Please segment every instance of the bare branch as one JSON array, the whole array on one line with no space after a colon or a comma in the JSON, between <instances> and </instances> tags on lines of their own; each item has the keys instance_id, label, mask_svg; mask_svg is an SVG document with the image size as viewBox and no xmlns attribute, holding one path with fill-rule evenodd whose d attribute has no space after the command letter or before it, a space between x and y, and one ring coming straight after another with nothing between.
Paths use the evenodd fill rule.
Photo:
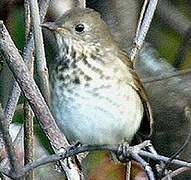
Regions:
<instances>
[{"instance_id":1,"label":"bare branch","mask_svg":"<svg viewBox=\"0 0 191 180\"><path fill-rule=\"evenodd\" d=\"M119 149L119 145L115 145L117 144L113 145L85 145L67 149L62 152L64 153L60 153L48 156L43 157L38 159L31 163L30 163L23 168L20 172L17 177L21 177L25 175L28 172L40 166L44 165L48 163L57 161L62 159L62 160L71 156L79 154L79 153L95 151L110 151L116 153L118 153ZM139 159L140 161L138 162L142 163L142 159L141 157L148 158L150 158L156 161L159 161L168 162L170 158L156 154L153 154L144 150L138 149L136 148L137 144L136 146L128 146L127 149L128 153L128 157L133 157L133 159L137 160ZM191 163L184 161L176 159L175 159L170 163L180 167L182 166L187 167L191 169ZM144 161L143 167L148 168L148 163ZM6 169L0 169L1 172L6 173Z\"/></svg>"},{"instance_id":2,"label":"bare branch","mask_svg":"<svg viewBox=\"0 0 191 180\"><path fill-rule=\"evenodd\" d=\"M12 86L10 90L10 94L4 110L4 114L8 120L10 125L10 122L11 124L12 118L14 115L14 113L16 109L18 100L19 100L20 94L21 92L19 87L17 83L14 81L12 84Z\"/></svg>"},{"instance_id":3,"label":"bare branch","mask_svg":"<svg viewBox=\"0 0 191 180\"><path fill-rule=\"evenodd\" d=\"M10 89L9 98L7 102L4 110L4 114L9 121L11 122L13 116L17 105L18 100L20 96L21 91L16 81L15 80L12 84L12 88ZM28 38L25 48L24 46L23 54L23 58L24 62L28 65L29 61L30 62L34 48L34 42L32 33L30 33L28 37ZM42 0L41 3L40 7L41 21L43 21L47 10L48 6L50 0Z\"/></svg>"},{"instance_id":4,"label":"bare branch","mask_svg":"<svg viewBox=\"0 0 191 180\"><path fill-rule=\"evenodd\" d=\"M24 110L25 123L24 130L24 163L25 165L33 161L34 141L33 143L34 137L33 137L34 135L33 122L33 118L34 116L32 111L27 101L26 103L25 101ZM32 180L34 175L32 170L26 177L26 180Z\"/></svg>"},{"instance_id":5,"label":"bare branch","mask_svg":"<svg viewBox=\"0 0 191 180\"><path fill-rule=\"evenodd\" d=\"M69 145L64 135L57 126L52 115L51 114L49 109L47 105L32 77L31 77L27 67L26 66L23 61L21 56L15 46L2 21L0 23L0 51L4 57L6 61L7 64L11 70L14 76L22 90L32 109L38 119L41 126L43 130L49 139L52 146L56 152L60 150L60 149L68 146ZM79 170L77 166L73 163L73 166L69 168L70 167L65 166L64 169L68 175L72 174L74 178L79 179L80 179L81 174L79 174Z\"/></svg>"},{"instance_id":6,"label":"bare branch","mask_svg":"<svg viewBox=\"0 0 191 180\"><path fill-rule=\"evenodd\" d=\"M138 36L140 32L141 25L143 21L145 10L146 12L146 8L148 4L148 0L144 0L144 3L142 7L139 19L136 31L136 35L135 38L138 38Z\"/></svg>"},{"instance_id":7,"label":"bare branch","mask_svg":"<svg viewBox=\"0 0 191 180\"><path fill-rule=\"evenodd\" d=\"M25 96L29 102L32 108L40 122L42 127L45 131L48 137L54 146L59 149L60 148L66 144L69 145L64 137L64 136L60 131L56 125L52 116L49 110L34 81L30 75L28 69L24 63L21 56L15 46L2 22L0 22L0 45L1 49L0 49L3 56L4 56L9 67L13 73L23 92Z\"/></svg>"},{"instance_id":8,"label":"bare branch","mask_svg":"<svg viewBox=\"0 0 191 180\"><path fill-rule=\"evenodd\" d=\"M130 53L130 57L131 61L134 61L135 57L138 53L138 52L141 48L143 44L147 33L149 28L155 11L158 1L159 0L150 0L148 6L146 10L146 12L145 10L146 4L144 3L140 18L139 23L137 31L139 31L140 32L136 32L136 36L134 40L134 46L131 51ZM142 15L145 13L144 18L144 19L142 17ZM143 23L140 23L141 20Z\"/></svg>"},{"instance_id":9,"label":"bare branch","mask_svg":"<svg viewBox=\"0 0 191 180\"><path fill-rule=\"evenodd\" d=\"M39 5L40 11L40 16L41 22L43 22L45 18L49 5L51 0L40 0L40 7Z\"/></svg>"},{"instance_id":10,"label":"bare branch","mask_svg":"<svg viewBox=\"0 0 191 180\"><path fill-rule=\"evenodd\" d=\"M35 51L37 68L37 72L39 84L39 87L47 103L49 102L49 94L50 96L49 87L49 83L48 70L46 62L44 47L43 37L42 34L42 30L40 24L40 16L39 11L38 4L37 0L30 0L30 8L32 21L34 37L35 47Z\"/></svg>"},{"instance_id":11,"label":"bare branch","mask_svg":"<svg viewBox=\"0 0 191 180\"><path fill-rule=\"evenodd\" d=\"M10 164L10 170L11 174L12 172L17 174L19 169L18 167L15 151L13 144L12 146L12 141L11 137L9 133L9 127L8 129L9 125L8 122L5 116L4 115L2 110L0 106L0 130L2 134L3 139L5 144L5 148L7 152Z\"/></svg>"},{"instance_id":12,"label":"bare branch","mask_svg":"<svg viewBox=\"0 0 191 180\"><path fill-rule=\"evenodd\" d=\"M24 120L25 118L24 127L24 163L25 165L33 161L34 147L34 134L33 123L33 119L34 115L26 99L25 98L24 105ZM30 32L31 25L30 10L30 5L28 0L26 0L24 1L25 13L25 38L27 43L27 38ZM34 173L32 170L30 173L29 172L25 178L27 180L33 180L34 178ZM34 57L32 57L33 60L32 60L29 71L30 71L32 78L33 76L34 68Z\"/></svg>"},{"instance_id":13,"label":"bare branch","mask_svg":"<svg viewBox=\"0 0 191 180\"><path fill-rule=\"evenodd\" d=\"M191 73L191 69L184 69L186 70L182 70L168 73L163 74L160 76L146 78L142 79L142 82L146 84L147 83L151 83L155 82L169 79L175 77L182 76L188 74L190 74Z\"/></svg>"}]
</instances>

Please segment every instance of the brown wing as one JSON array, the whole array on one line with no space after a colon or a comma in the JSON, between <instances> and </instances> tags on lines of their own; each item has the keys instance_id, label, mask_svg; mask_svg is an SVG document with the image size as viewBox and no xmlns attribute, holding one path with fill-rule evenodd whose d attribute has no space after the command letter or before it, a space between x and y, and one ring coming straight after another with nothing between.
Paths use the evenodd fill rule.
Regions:
<instances>
[{"instance_id":1,"label":"brown wing","mask_svg":"<svg viewBox=\"0 0 191 180\"><path fill-rule=\"evenodd\" d=\"M146 137L150 136L152 132L152 128L153 120L151 108L146 92L143 86L142 82L141 82L139 77L135 71L135 70L132 63L127 56L126 52L120 51L120 53L119 53L121 57L120 58L127 66L128 70L132 73L133 82L129 84L136 90L140 97L142 101L144 109L144 114L142 122L140 127L139 132L141 135Z\"/></svg>"}]
</instances>

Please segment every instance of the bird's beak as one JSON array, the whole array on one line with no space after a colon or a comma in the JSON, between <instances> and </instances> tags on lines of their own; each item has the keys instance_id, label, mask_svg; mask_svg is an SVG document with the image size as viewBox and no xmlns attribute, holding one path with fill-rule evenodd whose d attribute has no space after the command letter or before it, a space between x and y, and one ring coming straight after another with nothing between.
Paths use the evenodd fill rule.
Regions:
<instances>
[{"instance_id":1,"label":"bird's beak","mask_svg":"<svg viewBox=\"0 0 191 180\"><path fill-rule=\"evenodd\" d=\"M46 28L52 31L56 31L58 28L58 26L53 22L44 22L46 23L42 23L41 26L42 27Z\"/></svg>"}]
</instances>

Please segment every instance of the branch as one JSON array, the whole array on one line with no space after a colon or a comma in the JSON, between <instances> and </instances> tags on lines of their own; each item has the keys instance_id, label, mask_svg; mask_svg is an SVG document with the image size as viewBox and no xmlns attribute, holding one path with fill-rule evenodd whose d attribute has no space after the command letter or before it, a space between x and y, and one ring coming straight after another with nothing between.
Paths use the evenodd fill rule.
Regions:
<instances>
[{"instance_id":1,"label":"branch","mask_svg":"<svg viewBox=\"0 0 191 180\"><path fill-rule=\"evenodd\" d=\"M17 105L18 100L20 96L21 91L16 81L15 80L12 84L12 88L10 89L9 98L6 104L5 108L4 113L7 119L11 122L13 116ZM27 66L30 61L32 57L32 55L34 48L34 41L32 33L30 33L28 37L28 38L25 48L24 46L23 55L23 59ZM41 17L41 21L43 21L47 10L48 6L50 0L41 0L40 8L41 12L40 10Z\"/></svg>"},{"instance_id":2,"label":"branch","mask_svg":"<svg viewBox=\"0 0 191 180\"><path fill-rule=\"evenodd\" d=\"M159 0L150 0L147 9L146 6L147 0L146 0L143 6L140 17L137 29L136 36L134 40L134 46L131 51L130 53L130 57L131 61L134 61L135 57L138 53L138 52L141 48L143 44L147 33L149 28L155 11L158 1ZM144 20L143 17L143 13L144 15Z\"/></svg>"},{"instance_id":3,"label":"branch","mask_svg":"<svg viewBox=\"0 0 191 180\"><path fill-rule=\"evenodd\" d=\"M24 63L22 58L15 46L2 21L0 21L0 51L5 59L7 64L9 67L18 83L30 105L40 124L42 128L49 140L53 148L56 152L60 150L60 149L64 147L65 148L69 145L64 135L57 126L53 117L51 114L49 109L46 103L33 79L30 75L28 69ZM75 174L76 179L80 179L80 175L77 167L73 162L73 166L69 168L66 165L64 169L68 175Z\"/></svg>"},{"instance_id":4,"label":"branch","mask_svg":"<svg viewBox=\"0 0 191 180\"><path fill-rule=\"evenodd\" d=\"M70 148L63 151L63 153L54 154L52 155L43 157L38 159L31 163L30 163L23 168L18 175L17 178L20 177L24 176L25 174L38 167L46 164L49 163L65 159L72 156L76 155L80 153L95 151L109 151L117 154L119 150L119 146L121 146L116 144L114 145L86 145ZM170 158L160 155L145 151L146 150L137 149L137 145L135 146L130 146L126 147L127 149L128 157L133 157L133 159L137 160L137 157L138 155L140 159L141 157L153 159L153 160L158 161L168 162ZM176 159L175 159L170 163L181 167L181 166L191 168L191 163L184 161ZM0 169L0 170L2 173L6 173L6 169ZM144 167L148 168L148 163L146 163Z\"/></svg>"},{"instance_id":5,"label":"branch","mask_svg":"<svg viewBox=\"0 0 191 180\"><path fill-rule=\"evenodd\" d=\"M6 62L14 75L14 76L22 90L26 98L29 102L35 114L39 120L42 127L46 133L51 142L55 147L56 148L60 149L62 145L68 144L65 138L60 137L64 137L60 130L59 129L56 125L52 116L38 88L30 74L27 67L26 66L23 61L21 56L15 46L5 27L1 21L0 23L0 49L2 54L5 58Z\"/></svg>"},{"instance_id":6,"label":"branch","mask_svg":"<svg viewBox=\"0 0 191 180\"><path fill-rule=\"evenodd\" d=\"M24 163L25 165L33 161L34 151L34 130L33 121L34 115L30 107L29 103L28 103L25 98L24 103L24 141ZM30 5L28 0L26 0L24 1L25 13L25 38L27 43L27 38L30 32L31 25L30 10ZM33 180L34 178L34 173L32 170L30 173L29 172L25 178L25 180ZM34 69L34 60L33 62L34 57L32 55L32 60L30 67L31 67L29 70L32 77L33 77Z\"/></svg>"},{"instance_id":7,"label":"branch","mask_svg":"<svg viewBox=\"0 0 191 180\"><path fill-rule=\"evenodd\" d=\"M49 89L49 83L48 70L45 57L44 44L43 39L42 32L40 24L40 16L39 11L38 4L37 0L30 0L30 5L31 17L32 21L34 38L35 46L36 61L37 67L37 72L39 84L40 89L47 103L48 103L50 94Z\"/></svg>"},{"instance_id":8,"label":"branch","mask_svg":"<svg viewBox=\"0 0 191 180\"><path fill-rule=\"evenodd\" d=\"M1 106L0 108L0 130L2 134L3 139L5 146L6 151L8 155L8 157L10 164L10 170L11 174L12 172L17 174L19 169L17 163L17 162L14 146L12 145L12 141L11 137L9 133L8 122L2 111Z\"/></svg>"},{"instance_id":9,"label":"branch","mask_svg":"<svg viewBox=\"0 0 191 180\"><path fill-rule=\"evenodd\" d=\"M52 0L40 0L40 7L39 5L40 12L40 16L41 22L43 22L45 18L47 11L49 7L49 5L51 1Z\"/></svg>"},{"instance_id":10,"label":"branch","mask_svg":"<svg viewBox=\"0 0 191 180\"><path fill-rule=\"evenodd\" d=\"M187 69L185 70L181 70L173 72L162 74L158 76L155 77L143 78L141 81L146 84L147 83L151 83L159 81L161 81L169 79L176 77L181 76L188 74L189 74L191 73L191 69Z\"/></svg>"}]
</instances>

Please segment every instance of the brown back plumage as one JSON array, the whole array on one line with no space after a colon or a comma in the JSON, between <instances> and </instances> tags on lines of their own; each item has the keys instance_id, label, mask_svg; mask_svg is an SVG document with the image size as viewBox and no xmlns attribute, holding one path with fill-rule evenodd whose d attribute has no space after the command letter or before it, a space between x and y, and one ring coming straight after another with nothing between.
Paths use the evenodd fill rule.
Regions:
<instances>
[{"instance_id":1,"label":"brown back plumage","mask_svg":"<svg viewBox=\"0 0 191 180\"><path fill-rule=\"evenodd\" d=\"M140 97L143 104L144 110L144 114L143 119L141 123L141 125L138 132L141 136L148 137L152 134L152 131L153 119L151 107L149 102L147 94L143 85L133 66L133 64L129 59L126 52L121 50L118 51L120 51L119 55L121 56L120 58L127 67L129 71L130 71L133 76L133 84L129 84L136 90Z\"/></svg>"}]
</instances>

